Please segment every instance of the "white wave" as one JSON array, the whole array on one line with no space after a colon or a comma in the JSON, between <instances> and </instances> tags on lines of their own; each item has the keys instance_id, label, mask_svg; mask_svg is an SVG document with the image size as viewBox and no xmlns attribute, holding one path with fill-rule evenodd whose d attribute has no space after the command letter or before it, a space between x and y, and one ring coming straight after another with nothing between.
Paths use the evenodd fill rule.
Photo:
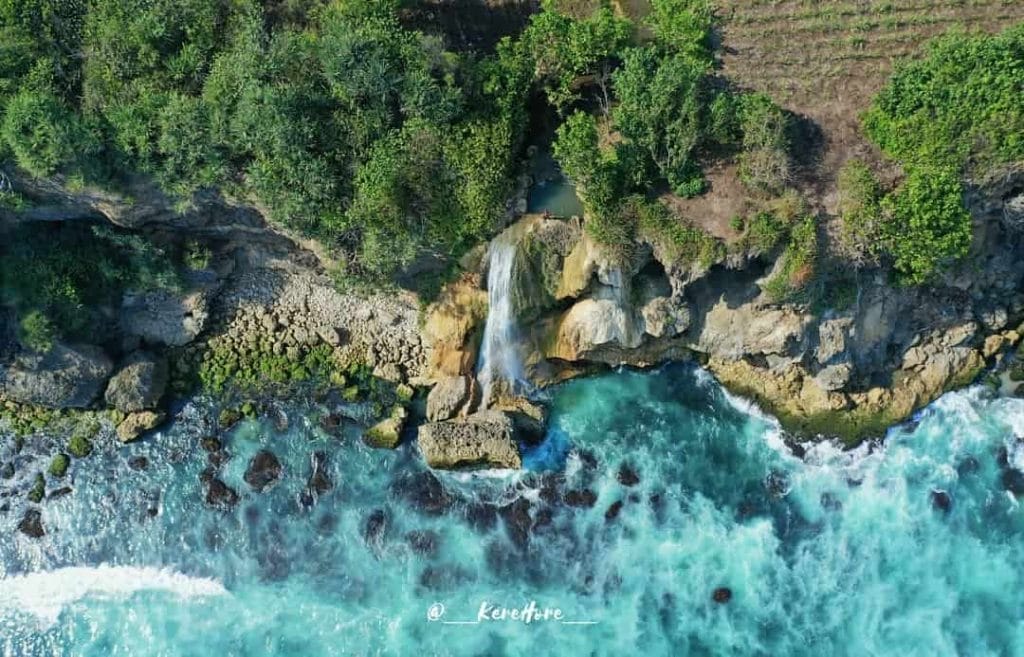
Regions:
<instances>
[{"instance_id":1,"label":"white wave","mask_svg":"<svg viewBox=\"0 0 1024 657\"><path fill-rule=\"evenodd\" d=\"M123 598L142 591L165 591L184 599L221 596L228 593L221 583L213 579L194 577L168 570L147 567L113 566L104 564L94 567L71 567L48 571L37 572L0 579L0 617L6 611L28 612L37 617L44 628L55 624L62 610L67 606L79 600L90 597L105 598Z\"/></svg>"}]
</instances>

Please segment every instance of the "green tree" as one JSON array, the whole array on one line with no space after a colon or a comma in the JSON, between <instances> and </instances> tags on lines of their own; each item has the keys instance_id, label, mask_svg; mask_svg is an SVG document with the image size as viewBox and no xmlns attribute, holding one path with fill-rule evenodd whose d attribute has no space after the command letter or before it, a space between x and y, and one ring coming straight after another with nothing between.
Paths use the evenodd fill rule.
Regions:
<instances>
[{"instance_id":1,"label":"green tree","mask_svg":"<svg viewBox=\"0 0 1024 657\"><path fill-rule=\"evenodd\" d=\"M883 200L883 207L891 219L883 227L888 249L894 259L895 268L904 282L914 284L927 282L945 267L968 253L972 239L972 227L971 218L963 203L963 189L957 173L950 169L935 169L920 167L912 170L898 190Z\"/></svg>"},{"instance_id":2,"label":"green tree","mask_svg":"<svg viewBox=\"0 0 1024 657\"><path fill-rule=\"evenodd\" d=\"M4 142L11 149L18 165L34 176L43 177L52 174L75 157L77 149L82 145L84 136L78 119L74 112L53 95L47 92L24 90L13 97L7 104L2 126Z\"/></svg>"}]
</instances>

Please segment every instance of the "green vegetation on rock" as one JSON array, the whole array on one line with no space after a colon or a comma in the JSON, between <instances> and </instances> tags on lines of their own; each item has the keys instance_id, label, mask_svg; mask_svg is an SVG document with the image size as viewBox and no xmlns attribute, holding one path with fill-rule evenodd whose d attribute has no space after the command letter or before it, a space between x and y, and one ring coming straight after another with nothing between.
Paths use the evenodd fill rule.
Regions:
<instances>
[{"instance_id":1,"label":"green vegetation on rock","mask_svg":"<svg viewBox=\"0 0 1024 657\"><path fill-rule=\"evenodd\" d=\"M54 477L60 478L65 475L69 466L70 462L68 455L61 453L57 453L52 459L48 471Z\"/></svg>"}]
</instances>

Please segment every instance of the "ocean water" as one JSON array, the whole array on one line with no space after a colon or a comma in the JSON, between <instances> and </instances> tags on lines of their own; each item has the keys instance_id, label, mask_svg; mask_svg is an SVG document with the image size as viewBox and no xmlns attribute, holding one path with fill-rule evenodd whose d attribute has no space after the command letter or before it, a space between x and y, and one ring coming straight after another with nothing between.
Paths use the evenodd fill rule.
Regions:
<instances>
[{"instance_id":1,"label":"ocean water","mask_svg":"<svg viewBox=\"0 0 1024 657\"><path fill-rule=\"evenodd\" d=\"M153 438L76 463L70 475L73 493L44 504L45 539L34 541L15 533L17 507L0 519L0 656L78 656L577 655L1024 656L1024 512L1005 486L1024 463L1024 401L987 397L976 389L949 394L920 414L913 426L894 428L883 445L845 452L821 443L799 460L785 448L777 423L724 392L700 369L679 365L647 373L625 371L568 383L554 390L550 436L529 454L525 474L430 475L409 444L393 452L366 449L352 429L340 437L322 432L309 409L293 407L286 432L252 420L222 438L232 456L219 474L241 497L230 511L207 508L199 478L208 457L196 444L208 430L200 407L186 407L183 420ZM249 458L260 448L271 449L283 462L283 479L266 493L255 493L242 479ZM316 497L305 491L314 453L321 452L334 488ZM532 602L548 616L527 623L495 608L520 608ZM147 456L148 469L132 470L127 461ZM732 593L726 602L714 601L716 589Z\"/></svg>"}]
</instances>

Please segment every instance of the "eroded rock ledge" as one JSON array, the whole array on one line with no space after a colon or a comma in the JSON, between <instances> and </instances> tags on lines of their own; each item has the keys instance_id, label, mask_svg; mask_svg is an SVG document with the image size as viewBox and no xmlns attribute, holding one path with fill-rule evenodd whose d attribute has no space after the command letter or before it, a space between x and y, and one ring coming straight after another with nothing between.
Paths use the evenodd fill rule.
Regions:
<instances>
[{"instance_id":1,"label":"eroded rock ledge","mask_svg":"<svg viewBox=\"0 0 1024 657\"><path fill-rule=\"evenodd\" d=\"M838 436L849 442L877 435L945 392L972 383L987 366L998 363L1019 346L1024 330L1024 238L1004 221L1003 204L978 191L974 199L975 237L973 252L963 265L929 288L902 288L892 285L881 272L865 272L856 299L848 308L813 312L805 306L771 303L761 286L771 274L769 261L747 254L733 254L720 264L704 267L660 260L658 249L639 243L626 258L613 258L588 237L579 221L527 216L511 276L513 303L519 316L524 360L530 380L542 386L606 365L650 366L668 360L698 359L729 389L755 399L796 433ZM425 340L431 352L427 377L439 381L472 376L486 302L486 257L480 266L449 287L427 314Z\"/></svg>"}]
</instances>

